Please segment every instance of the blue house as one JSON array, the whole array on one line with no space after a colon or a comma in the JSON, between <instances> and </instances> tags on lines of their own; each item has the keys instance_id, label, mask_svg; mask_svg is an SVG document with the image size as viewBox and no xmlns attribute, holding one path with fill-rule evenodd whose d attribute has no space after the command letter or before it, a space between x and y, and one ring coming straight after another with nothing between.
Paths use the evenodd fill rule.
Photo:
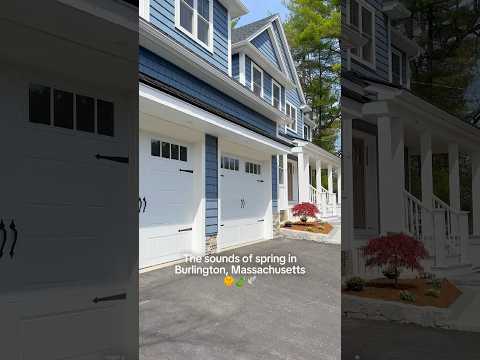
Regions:
<instances>
[{"instance_id":1,"label":"blue house","mask_svg":"<svg viewBox=\"0 0 480 360\"><path fill-rule=\"evenodd\" d=\"M340 166L339 159L311 143L313 124L309 117L310 110L301 87L280 18L274 15L232 30L230 21L248 12L240 0L145 0L140 2L140 55L139 59L140 153L139 163L140 171L140 267L144 268L183 258L187 254L201 255L273 238L281 221L288 220L292 206L298 202L313 201L321 207L324 216L337 216L339 197L333 188L333 174ZM324 189L319 181L323 168L329 172L329 183Z\"/></svg>"},{"instance_id":2,"label":"blue house","mask_svg":"<svg viewBox=\"0 0 480 360\"><path fill-rule=\"evenodd\" d=\"M423 100L410 91L410 62L420 54L420 49L414 41L406 35L405 20L410 18L410 11L398 0L343 0L342 6L342 104L344 196L342 219L342 246L346 273L379 276L377 271L367 271L362 250L368 239L391 233L405 233L422 242L430 255L423 265L425 269L443 277L471 271L472 265L477 266L480 253L478 242L480 234L480 194L473 189L480 189L480 130ZM433 154L449 154L449 199L440 199L433 190ZM473 215L463 211L461 204L461 186L460 157L462 153L470 155L472 160L472 173ZM413 180L421 184L420 192L412 186ZM419 164L420 174L416 173L412 164Z\"/></svg>"}]
</instances>

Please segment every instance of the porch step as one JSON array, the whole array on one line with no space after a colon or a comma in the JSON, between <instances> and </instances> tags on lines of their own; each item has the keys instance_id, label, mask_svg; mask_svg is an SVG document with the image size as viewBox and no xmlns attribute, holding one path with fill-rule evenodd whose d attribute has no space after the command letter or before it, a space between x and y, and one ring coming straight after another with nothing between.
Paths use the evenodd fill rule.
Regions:
<instances>
[{"instance_id":1,"label":"porch step","mask_svg":"<svg viewBox=\"0 0 480 360\"><path fill-rule=\"evenodd\" d=\"M439 267L440 266L432 266L431 271L438 277L455 278L464 276L469 275L473 273L472 268L473 270L472 264L459 264L455 265L451 265Z\"/></svg>"}]
</instances>

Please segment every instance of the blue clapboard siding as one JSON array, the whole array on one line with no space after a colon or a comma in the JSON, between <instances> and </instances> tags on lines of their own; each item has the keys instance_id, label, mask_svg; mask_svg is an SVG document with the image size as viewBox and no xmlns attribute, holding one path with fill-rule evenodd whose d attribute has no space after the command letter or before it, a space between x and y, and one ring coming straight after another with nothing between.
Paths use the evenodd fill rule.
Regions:
<instances>
[{"instance_id":1,"label":"blue clapboard siding","mask_svg":"<svg viewBox=\"0 0 480 360\"><path fill-rule=\"evenodd\" d=\"M218 232L218 142L216 137L207 134L205 138L205 188L206 206L205 229L206 236L216 235Z\"/></svg>"},{"instance_id":2,"label":"blue clapboard siding","mask_svg":"<svg viewBox=\"0 0 480 360\"><path fill-rule=\"evenodd\" d=\"M386 81L389 81L389 56L388 51L389 47L388 28L388 17L382 13L383 4L383 0L366 0L366 2L375 9L375 53L376 61L375 66L368 66L352 58L351 61L351 70L357 72L362 75L373 77ZM346 6L347 0L342 0L342 21L347 21L346 15ZM342 50L342 60L343 64L346 64L346 50Z\"/></svg>"},{"instance_id":3,"label":"blue clapboard siding","mask_svg":"<svg viewBox=\"0 0 480 360\"><path fill-rule=\"evenodd\" d=\"M150 0L150 22L161 31L180 44L223 72L228 73L228 11L220 4L218 0L213 0L213 41L214 49L213 53L198 43L193 39L175 27L175 0Z\"/></svg>"},{"instance_id":4,"label":"blue clapboard siding","mask_svg":"<svg viewBox=\"0 0 480 360\"><path fill-rule=\"evenodd\" d=\"M272 156L272 163L271 161L272 169L272 207L273 213L277 213L278 211L278 178L277 165L278 167L277 160L277 156Z\"/></svg>"},{"instance_id":5,"label":"blue clapboard siding","mask_svg":"<svg viewBox=\"0 0 480 360\"><path fill-rule=\"evenodd\" d=\"M209 85L150 51L144 48L140 48L139 61L139 68L140 72L177 89L185 94L194 97L207 104L235 117L246 125L254 127L271 135L276 135L276 123L234 99L227 96L222 92Z\"/></svg>"},{"instance_id":6,"label":"blue clapboard siding","mask_svg":"<svg viewBox=\"0 0 480 360\"><path fill-rule=\"evenodd\" d=\"M294 79L293 72L297 70L291 68L290 63L288 60L287 53L290 49L286 48L281 40L282 39L280 35L280 29L278 28L277 21L275 21L271 24L273 24L273 28L277 38L279 41L282 53L286 63L287 63L288 77L292 80Z\"/></svg>"},{"instance_id":7,"label":"blue clapboard siding","mask_svg":"<svg viewBox=\"0 0 480 360\"><path fill-rule=\"evenodd\" d=\"M251 43L272 63L279 69L281 69L272 41L269 34L268 30L265 30L253 39L252 38Z\"/></svg>"},{"instance_id":8,"label":"blue clapboard siding","mask_svg":"<svg viewBox=\"0 0 480 360\"><path fill-rule=\"evenodd\" d=\"M232 77L237 81L239 81L239 54L234 54L232 57Z\"/></svg>"}]
</instances>

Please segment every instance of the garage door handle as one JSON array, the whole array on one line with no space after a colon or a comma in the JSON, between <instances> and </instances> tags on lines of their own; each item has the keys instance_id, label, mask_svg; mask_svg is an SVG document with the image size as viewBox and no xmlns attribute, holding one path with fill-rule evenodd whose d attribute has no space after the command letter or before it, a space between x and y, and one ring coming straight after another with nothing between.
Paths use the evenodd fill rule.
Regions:
<instances>
[{"instance_id":1,"label":"garage door handle","mask_svg":"<svg viewBox=\"0 0 480 360\"><path fill-rule=\"evenodd\" d=\"M183 169L179 169L180 172L184 172L191 173L193 174L193 170Z\"/></svg>"},{"instance_id":2,"label":"garage door handle","mask_svg":"<svg viewBox=\"0 0 480 360\"><path fill-rule=\"evenodd\" d=\"M98 154L95 155L95 156L97 160L104 159L102 160L107 160L115 162L124 163L129 163L129 159L128 157L112 156L106 156Z\"/></svg>"},{"instance_id":3,"label":"garage door handle","mask_svg":"<svg viewBox=\"0 0 480 360\"><path fill-rule=\"evenodd\" d=\"M138 201L138 212L140 213L142 209L142 200L139 196Z\"/></svg>"},{"instance_id":4,"label":"garage door handle","mask_svg":"<svg viewBox=\"0 0 480 360\"><path fill-rule=\"evenodd\" d=\"M144 206L143 209L143 213L145 213L145 210L147 206L147 202L145 197L143 197Z\"/></svg>"},{"instance_id":5,"label":"garage door handle","mask_svg":"<svg viewBox=\"0 0 480 360\"><path fill-rule=\"evenodd\" d=\"M178 232L183 232L192 231L192 228L187 228L183 229L179 229Z\"/></svg>"},{"instance_id":6,"label":"garage door handle","mask_svg":"<svg viewBox=\"0 0 480 360\"><path fill-rule=\"evenodd\" d=\"M5 245L7 240L7 236L5 228L5 224L4 224L3 220L1 220L0 225L0 231L2 232L3 236L3 241L0 250L0 259L3 255L3 253Z\"/></svg>"},{"instance_id":7,"label":"garage door handle","mask_svg":"<svg viewBox=\"0 0 480 360\"><path fill-rule=\"evenodd\" d=\"M263 183L265 181L263 180L257 180L257 182L259 182Z\"/></svg>"},{"instance_id":8,"label":"garage door handle","mask_svg":"<svg viewBox=\"0 0 480 360\"><path fill-rule=\"evenodd\" d=\"M15 249L17 241L18 236L18 232L16 228L16 226L13 220L12 221L9 227L13 231L14 235L14 240L11 247L10 252L10 257L13 258L15 253Z\"/></svg>"},{"instance_id":9,"label":"garage door handle","mask_svg":"<svg viewBox=\"0 0 480 360\"><path fill-rule=\"evenodd\" d=\"M264 222L264 219L259 219L261 220L257 220L257 222Z\"/></svg>"},{"instance_id":10,"label":"garage door handle","mask_svg":"<svg viewBox=\"0 0 480 360\"><path fill-rule=\"evenodd\" d=\"M127 298L127 294L125 293L120 293L122 294L118 294L104 297L97 297L93 299L93 303L103 302L112 301L124 300Z\"/></svg>"}]
</instances>

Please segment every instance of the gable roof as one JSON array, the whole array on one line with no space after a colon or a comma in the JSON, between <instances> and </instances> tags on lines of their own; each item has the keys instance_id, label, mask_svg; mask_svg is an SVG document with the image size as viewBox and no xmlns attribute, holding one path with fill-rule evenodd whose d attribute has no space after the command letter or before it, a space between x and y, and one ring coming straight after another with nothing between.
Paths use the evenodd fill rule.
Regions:
<instances>
[{"instance_id":1,"label":"gable roof","mask_svg":"<svg viewBox=\"0 0 480 360\"><path fill-rule=\"evenodd\" d=\"M277 14L270 16L245 25L237 28L232 29L231 38L232 44L240 42L249 38L272 21L272 20L279 15Z\"/></svg>"}]
</instances>

